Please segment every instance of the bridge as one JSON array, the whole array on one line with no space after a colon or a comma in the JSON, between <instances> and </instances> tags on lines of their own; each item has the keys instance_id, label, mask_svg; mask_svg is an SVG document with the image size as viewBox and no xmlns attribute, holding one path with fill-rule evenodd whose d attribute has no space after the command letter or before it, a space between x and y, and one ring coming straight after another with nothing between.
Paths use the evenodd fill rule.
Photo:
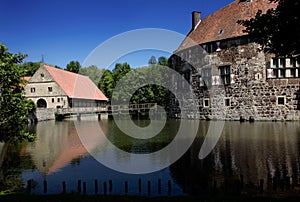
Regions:
<instances>
[{"instance_id":1,"label":"bridge","mask_svg":"<svg viewBox=\"0 0 300 202\"><path fill-rule=\"evenodd\" d=\"M67 116L76 115L77 115L78 120L82 114L98 114L98 117L101 118L101 114L111 115L114 114L121 114L129 112L140 112L147 111L151 109L157 109L157 104L155 103L143 103L145 104L140 104L120 105L108 105L104 107L89 107L69 108L58 108L56 111L57 116L61 118L63 118Z\"/></svg>"}]
</instances>

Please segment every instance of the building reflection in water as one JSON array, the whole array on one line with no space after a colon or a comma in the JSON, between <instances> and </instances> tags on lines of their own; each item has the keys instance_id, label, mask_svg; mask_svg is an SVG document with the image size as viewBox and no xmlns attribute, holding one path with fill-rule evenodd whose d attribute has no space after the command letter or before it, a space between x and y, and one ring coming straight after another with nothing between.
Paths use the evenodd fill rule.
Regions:
<instances>
[{"instance_id":1,"label":"building reflection in water","mask_svg":"<svg viewBox=\"0 0 300 202\"><path fill-rule=\"evenodd\" d=\"M37 168L42 174L45 178L45 176L57 171L61 168L67 165L71 162L80 159L88 154L87 149L91 150L97 146L100 142L98 133L100 132L98 127L90 127L95 125L95 121L85 121L84 124L76 124L76 128L73 121L64 121L62 122L48 121L38 123L36 127L37 139L35 142L27 145L26 148L27 153L29 153L33 161ZM77 130L84 131L87 135L88 139L85 139L85 145L84 147L77 133ZM102 130L105 132L106 122L100 122Z\"/></svg>"},{"instance_id":2,"label":"building reflection in water","mask_svg":"<svg viewBox=\"0 0 300 202\"><path fill-rule=\"evenodd\" d=\"M197 137L188 152L170 167L152 174L145 177L157 180L157 176L161 177L172 178L172 182L179 186L181 190L178 193L199 194L206 194L218 190L232 193L242 191L248 193L257 193L260 181L264 186L264 192L285 191L294 186L299 186L299 155L300 149L299 145L300 125L296 122L258 122L252 123L226 122L221 138L209 156L199 161L198 156L203 140L211 122L207 121L201 121ZM124 158L113 151L104 147L98 148L103 142L97 135L100 129L94 125L99 124L112 143L129 152L137 153L154 152L166 146L176 133L176 124L181 123L173 120L168 121L165 128L160 135L148 142L134 140L120 134L113 121L82 121L81 124L75 126L73 121L53 122L49 121L37 123L36 129L38 138L36 142L28 144L22 149L22 153L29 154L34 164L42 175L54 188L64 180L68 180L68 184L74 184L74 180L84 177L91 181L95 179L107 180L111 179L121 184L126 180L131 179L133 184L139 176L133 176L119 173L104 167L90 158L82 157L90 157L86 149L82 144L76 131L84 131L86 136L85 143L89 151L93 150L104 158L113 159L130 163L133 159ZM169 159L144 159L145 165L151 164L156 165ZM34 178L42 184L41 179L31 172L23 172L24 179ZM122 186L114 193L121 194ZM77 164L73 168L71 164Z\"/></svg>"},{"instance_id":3,"label":"building reflection in water","mask_svg":"<svg viewBox=\"0 0 300 202\"><path fill-rule=\"evenodd\" d=\"M261 181L265 191L287 191L293 186L298 186L299 174L299 155L300 149L299 145L300 125L296 122L260 122L250 123L226 122L222 136L216 147L206 159L202 160L198 160L198 154L204 138L204 132L207 131L208 124L204 122L200 122L202 129L190 150L177 162L171 166L171 171L175 180L180 184L186 193L193 194L198 194L210 192L214 189L236 192L244 188L244 192L249 192L257 190Z\"/></svg>"}]
</instances>

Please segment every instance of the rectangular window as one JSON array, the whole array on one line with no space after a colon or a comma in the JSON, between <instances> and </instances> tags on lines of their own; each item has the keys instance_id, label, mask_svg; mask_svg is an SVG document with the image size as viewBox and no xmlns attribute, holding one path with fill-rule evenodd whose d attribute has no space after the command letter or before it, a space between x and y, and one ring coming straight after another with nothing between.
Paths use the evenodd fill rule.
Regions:
<instances>
[{"instance_id":1,"label":"rectangular window","mask_svg":"<svg viewBox=\"0 0 300 202\"><path fill-rule=\"evenodd\" d=\"M283 96L278 96L277 99L277 105L285 105L285 97Z\"/></svg>"},{"instance_id":2,"label":"rectangular window","mask_svg":"<svg viewBox=\"0 0 300 202\"><path fill-rule=\"evenodd\" d=\"M292 78L296 77L296 70L294 69L290 69L290 77L294 77Z\"/></svg>"},{"instance_id":3,"label":"rectangular window","mask_svg":"<svg viewBox=\"0 0 300 202\"><path fill-rule=\"evenodd\" d=\"M35 92L35 88L31 88L31 93L34 93Z\"/></svg>"},{"instance_id":4,"label":"rectangular window","mask_svg":"<svg viewBox=\"0 0 300 202\"><path fill-rule=\"evenodd\" d=\"M60 98L57 98L57 102L60 102Z\"/></svg>"},{"instance_id":5,"label":"rectangular window","mask_svg":"<svg viewBox=\"0 0 300 202\"><path fill-rule=\"evenodd\" d=\"M267 76L267 78L277 78L281 79L290 78L294 78L299 77L299 75L298 73L300 69L298 65L298 57L292 57L287 60L285 59L287 58L272 58L271 61L271 67L273 74L273 76Z\"/></svg>"},{"instance_id":6,"label":"rectangular window","mask_svg":"<svg viewBox=\"0 0 300 202\"><path fill-rule=\"evenodd\" d=\"M280 58L280 67L286 67L286 62L285 58Z\"/></svg>"},{"instance_id":7,"label":"rectangular window","mask_svg":"<svg viewBox=\"0 0 300 202\"><path fill-rule=\"evenodd\" d=\"M52 97L52 103L56 102L55 101L54 97L53 99Z\"/></svg>"},{"instance_id":8,"label":"rectangular window","mask_svg":"<svg viewBox=\"0 0 300 202\"><path fill-rule=\"evenodd\" d=\"M286 73L285 75L285 69L281 69L280 72L280 78L285 78L286 76L285 77Z\"/></svg>"},{"instance_id":9,"label":"rectangular window","mask_svg":"<svg viewBox=\"0 0 300 202\"><path fill-rule=\"evenodd\" d=\"M290 66L292 67L296 67L296 58L290 58Z\"/></svg>"},{"instance_id":10,"label":"rectangular window","mask_svg":"<svg viewBox=\"0 0 300 202\"><path fill-rule=\"evenodd\" d=\"M229 98L225 98L224 101L224 105L226 106L230 106L230 99Z\"/></svg>"},{"instance_id":11,"label":"rectangular window","mask_svg":"<svg viewBox=\"0 0 300 202\"><path fill-rule=\"evenodd\" d=\"M203 69L202 70L202 74L201 72L202 78L206 86L211 86L212 84L212 77L211 68L205 68Z\"/></svg>"},{"instance_id":12,"label":"rectangular window","mask_svg":"<svg viewBox=\"0 0 300 202\"><path fill-rule=\"evenodd\" d=\"M277 68L278 66L278 59L277 58L273 58L272 61L272 66L273 68Z\"/></svg>"},{"instance_id":13,"label":"rectangular window","mask_svg":"<svg viewBox=\"0 0 300 202\"><path fill-rule=\"evenodd\" d=\"M204 99L203 102L203 106L204 108L208 108L210 105L210 100L208 99Z\"/></svg>"},{"instance_id":14,"label":"rectangular window","mask_svg":"<svg viewBox=\"0 0 300 202\"><path fill-rule=\"evenodd\" d=\"M53 91L52 87L48 87L48 91L51 92Z\"/></svg>"},{"instance_id":15,"label":"rectangular window","mask_svg":"<svg viewBox=\"0 0 300 202\"><path fill-rule=\"evenodd\" d=\"M229 85L230 83L230 66L221 66L223 67L219 67L220 73L221 78L223 86L224 85Z\"/></svg>"}]
</instances>

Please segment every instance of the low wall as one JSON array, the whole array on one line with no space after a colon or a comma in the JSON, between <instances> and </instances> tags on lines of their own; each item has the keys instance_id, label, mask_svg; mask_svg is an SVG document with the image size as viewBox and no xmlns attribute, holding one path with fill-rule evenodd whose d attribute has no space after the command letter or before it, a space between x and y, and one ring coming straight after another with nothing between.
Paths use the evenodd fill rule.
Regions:
<instances>
[{"instance_id":1,"label":"low wall","mask_svg":"<svg viewBox=\"0 0 300 202\"><path fill-rule=\"evenodd\" d=\"M55 109L43 109L45 108L39 109L39 108L34 111L30 113L28 118L30 122L43 121L50 120L54 120L55 118Z\"/></svg>"}]
</instances>

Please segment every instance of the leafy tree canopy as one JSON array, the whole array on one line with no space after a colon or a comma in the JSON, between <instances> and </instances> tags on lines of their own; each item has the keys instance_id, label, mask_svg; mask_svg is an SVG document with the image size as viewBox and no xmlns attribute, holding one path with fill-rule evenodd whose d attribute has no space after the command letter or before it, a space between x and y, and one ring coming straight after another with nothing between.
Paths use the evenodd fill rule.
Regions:
<instances>
[{"instance_id":1,"label":"leafy tree canopy","mask_svg":"<svg viewBox=\"0 0 300 202\"><path fill-rule=\"evenodd\" d=\"M88 67L82 68L80 68L79 73L79 74L87 76L97 85L101 79L101 77L104 71L103 69L100 69L96 66L93 65Z\"/></svg>"},{"instance_id":2,"label":"leafy tree canopy","mask_svg":"<svg viewBox=\"0 0 300 202\"><path fill-rule=\"evenodd\" d=\"M125 97L131 97L130 103L158 103L161 105L166 105L168 97L168 91L164 88L160 86L156 85L139 86L140 84L145 83L150 80L155 83L161 83L168 80L166 77L167 73L165 72L161 72L160 68L155 68L157 64L150 64L150 67L145 67L137 68L129 75L127 75L126 80L123 81L121 88L118 92L114 91L115 88L121 78L131 71L130 65L127 63L122 64L118 63L112 71L108 70L104 71L102 78L98 85L104 94L111 100L113 94L114 92L114 99L120 100L124 100ZM132 95L127 95L129 88L140 88ZM162 65L167 65L167 59L163 57L160 57L159 64Z\"/></svg>"},{"instance_id":3,"label":"leafy tree canopy","mask_svg":"<svg viewBox=\"0 0 300 202\"><path fill-rule=\"evenodd\" d=\"M300 4L299 0L270 0L268 1L277 3L277 7L274 9L269 9L264 15L260 9L254 18L247 20L241 20L237 22L247 28L243 31L249 34L254 40L256 42L262 45L264 51L267 52L274 53L278 56L288 56L300 54Z\"/></svg>"},{"instance_id":4,"label":"leafy tree canopy","mask_svg":"<svg viewBox=\"0 0 300 202\"><path fill-rule=\"evenodd\" d=\"M0 142L20 142L24 140L34 140L35 136L27 132L27 120L29 111L33 110L34 106L33 102L25 98L23 94L23 88L25 81L23 78L26 76L26 72L24 68L20 68L19 64L21 64L26 55L20 54L14 54L7 52L7 47L0 43L0 92L1 96L0 101Z\"/></svg>"},{"instance_id":5,"label":"leafy tree canopy","mask_svg":"<svg viewBox=\"0 0 300 202\"><path fill-rule=\"evenodd\" d=\"M66 70L74 73L78 73L81 67L80 63L77 61L71 61L68 65L67 63Z\"/></svg>"},{"instance_id":6,"label":"leafy tree canopy","mask_svg":"<svg viewBox=\"0 0 300 202\"><path fill-rule=\"evenodd\" d=\"M158 58L158 64L164 66L168 66L168 59L165 57L162 56Z\"/></svg>"},{"instance_id":7,"label":"leafy tree canopy","mask_svg":"<svg viewBox=\"0 0 300 202\"><path fill-rule=\"evenodd\" d=\"M151 64L149 65L153 64L157 64L157 61L155 56L150 56L152 57L148 60L148 64Z\"/></svg>"},{"instance_id":8,"label":"leafy tree canopy","mask_svg":"<svg viewBox=\"0 0 300 202\"><path fill-rule=\"evenodd\" d=\"M20 63L20 68L23 68L25 71L25 75L28 76L33 76L33 75L37 70L40 66L41 63L39 62L26 62L21 64Z\"/></svg>"}]
</instances>

